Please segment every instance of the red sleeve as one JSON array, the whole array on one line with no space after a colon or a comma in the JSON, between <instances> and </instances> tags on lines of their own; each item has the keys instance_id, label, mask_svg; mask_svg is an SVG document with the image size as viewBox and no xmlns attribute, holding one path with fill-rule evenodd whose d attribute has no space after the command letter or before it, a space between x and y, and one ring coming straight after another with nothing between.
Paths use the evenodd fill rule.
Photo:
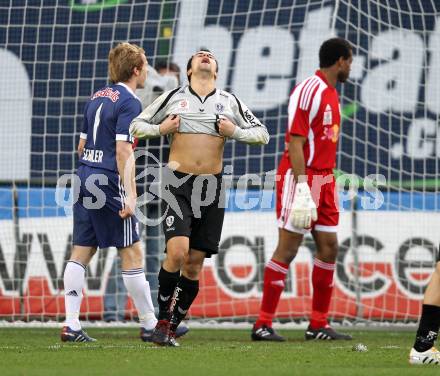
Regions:
<instances>
[{"instance_id":1,"label":"red sleeve","mask_svg":"<svg viewBox=\"0 0 440 376\"><path fill-rule=\"evenodd\" d=\"M291 97L292 102L288 105L295 108L292 121L290 125L290 135L297 135L307 137L309 133L310 127L309 121L310 113L315 94L316 94L319 87L319 80L316 78L312 78L299 88L297 89L302 91L300 93L297 97L294 93Z\"/></svg>"},{"instance_id":2,"label":"red sleeve","mask_svg":"<svg viewBox=\"0 0 440 376\"><path fill-rule=\"evenodd\" d=\"M293 135L297 135L301 136L306 137L308 136L310 127L309 120L309 111L307 111L303 110L298 107L295 113L295 115L290 128L290 134Z\"/></svg>"}]
</instances>

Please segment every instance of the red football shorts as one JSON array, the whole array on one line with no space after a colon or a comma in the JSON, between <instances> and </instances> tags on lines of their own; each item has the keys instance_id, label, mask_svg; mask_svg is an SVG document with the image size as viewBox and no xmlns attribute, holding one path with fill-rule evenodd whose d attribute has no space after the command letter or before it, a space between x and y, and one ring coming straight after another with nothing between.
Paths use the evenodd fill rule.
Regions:
<instances>
[{"instance_id":1,"label":"red football shorts","mask_svg":"<svg viewBox=\"0 0 440 376\"><path fill-rule=\"evenodd\" d=\"M333 170L306 170L308 177L308 183L311 190L313 200L317 206L317 211L318 217L316 222L312 222L311 229L302 229L293 227L289 220L290 212L294 197L295 187L295 183L292 171L289 164L281 164L277 172L280 177L276 184L276 207L278 223L278 227L293 232L304 234L311 230L327 232L337 232L339 220L339 211L338 198Z\"/></svg>"}]
</instances>

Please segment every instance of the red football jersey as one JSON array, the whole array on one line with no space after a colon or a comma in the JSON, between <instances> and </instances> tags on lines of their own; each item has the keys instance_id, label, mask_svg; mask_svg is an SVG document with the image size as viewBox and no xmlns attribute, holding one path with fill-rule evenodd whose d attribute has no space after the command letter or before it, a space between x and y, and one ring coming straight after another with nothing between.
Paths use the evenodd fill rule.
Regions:
<instances>
[{"instance_id":1,"label":"red football jersey","mask_svg":"<svg viewBox=\"0 0 440 376\"><path fill-rule=\"evenodd\" d=\"M304 156L307 168L318 170L334 169L336 162L336 155L340 126L340 114L339 99L337 90L328 83L324 75L318 69L314 76L309 77L295 87L290 96L288 110L288 127L285 139L286 145L286 149L280 164L290 164L288 152L288 147L290 139L290 135L298 135L306 137L307 141L304 145Z\"/></svg>"}]
</instances>

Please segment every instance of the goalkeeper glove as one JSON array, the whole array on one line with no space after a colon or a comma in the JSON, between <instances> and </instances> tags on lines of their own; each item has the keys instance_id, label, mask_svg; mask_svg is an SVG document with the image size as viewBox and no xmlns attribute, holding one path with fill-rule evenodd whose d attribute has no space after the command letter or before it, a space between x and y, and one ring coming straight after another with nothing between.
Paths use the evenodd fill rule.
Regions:
<instances>
[{"instance_id":1,"label":"goalkeeper glove","mask_svg":"<svg viewBox=\"0 0 440 376\"><path fill-rule=\"evenodd\" d=\"M316 205L312 198L310 189L307 183L308 182L296 183L294 196L289 218L292 225L297 228L310 228L312 221L317 221L317 210Z\"/></svg>"}]
</instances>

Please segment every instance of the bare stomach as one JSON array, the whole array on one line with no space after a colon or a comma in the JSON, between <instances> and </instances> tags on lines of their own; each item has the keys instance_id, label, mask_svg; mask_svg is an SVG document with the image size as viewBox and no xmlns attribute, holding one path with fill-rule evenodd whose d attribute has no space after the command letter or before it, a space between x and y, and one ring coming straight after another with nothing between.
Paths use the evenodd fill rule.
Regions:
<instances>
[{"instance_id":1,"label":"bare stomach","mask_svg":"<svg viewBox=\"0 0 440 376\"><path fill-rule=\"evenodd\" d=\"M205 134L176 133L173 136L170 150L169 161L170 168L185 173L189 173L198 175L203 174L216 174L222 171L224 144L224 138Z\"/></svg>"}]
</instances>

